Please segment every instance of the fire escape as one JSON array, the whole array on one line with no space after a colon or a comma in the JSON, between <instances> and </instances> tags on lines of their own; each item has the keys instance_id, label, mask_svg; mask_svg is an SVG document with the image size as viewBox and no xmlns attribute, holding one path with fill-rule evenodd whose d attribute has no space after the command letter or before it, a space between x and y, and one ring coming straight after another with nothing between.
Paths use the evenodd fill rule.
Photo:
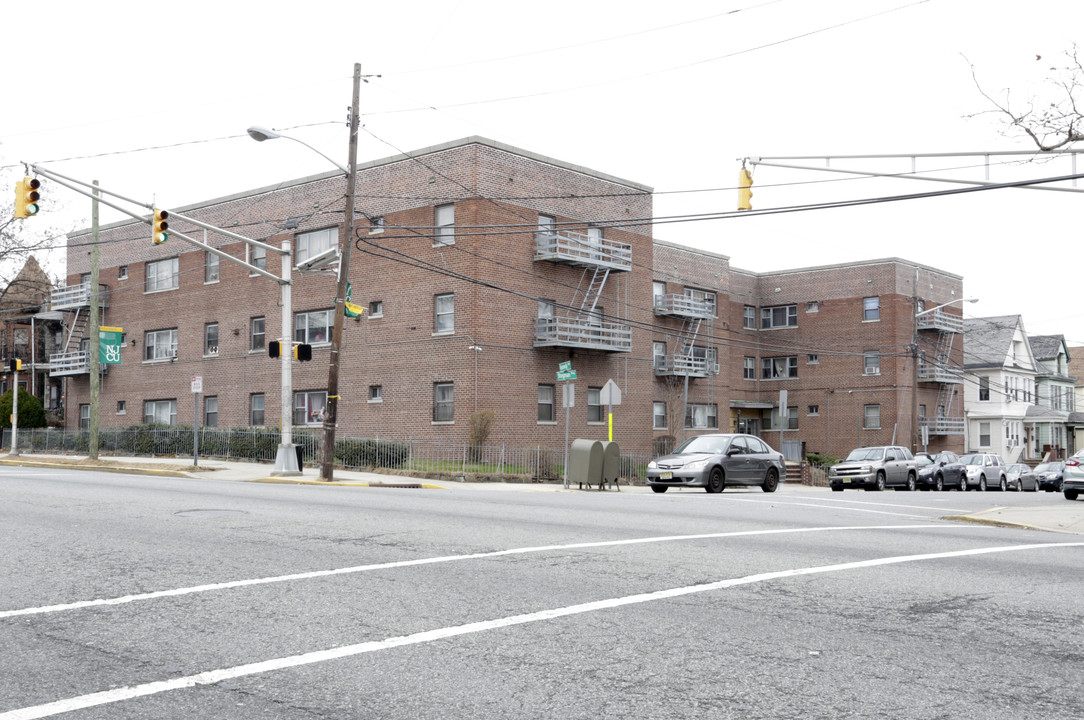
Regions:
<instances>
[{"instance_id":1,"label":"fire escape","mask_svg":"<svg viewBox=\"0 0 1084 720\"><path fill-rule=\"evenodd\" d=\"M50 355L50 377L89 374L90 369L89 350L90 336L88 330L91 294L90 282L83 283L54 290L51 295L51 309L55 312L62 312L68 315L64 323L65 333L61 351ZM108 286L99 284L99 306L104 320L104 311L108 304ZM101 365L103 372L108 370L108 365Z\"/></svg>"},{"instance_id":2,"label":"fire escape","mask_svg":"<svg viewBox=\"0 0 1084 720\"><path fill-rule=\"evenodd\" d=\"M674 376L705 377L719 373L719 367L712 348L697 347L695 343L699 333L702 322L715 316L714 306L706 300L697 298L690 294L664 294L654 296L654 312L655 316L682 318L682 326L675 343L676 351L662 355L657 355L654 359L654 372L656 376Z\"/></svg>"},{"instance_id":3,"label":"fire escape","mask_svg":"<svg viewBox=\"0 0 1084 720\"><path fill-rule=\"evenodd\" d=\"M939 435L964 435L965 421L962 410L963 397L959 389L963 382L963 368L953 365L952 352L956 337L963 332L963 317L948 314L943 309L917 317L917 327L920 342L933 347L932 352L920 350L918 381L924 383L938 383L938 397L934 415L923 419L922 424L928 427L930 436ZM957 395L959 398L959 411L954 413Z\"/></svg>"},{"instance_id":4,"label":"fire escape","mask_svg":"<svg viewBox=\"0 0 1084 720\"><path fill-rule=\"evenodd\" d=\"M586 234L546 227L535 234L535 261L546 261L582 269L580 280L571 302L565 307L553 308L552 316L540 317L535 321L534 347L562 347L599 350L610 352L631 352L631 327L626 324L605 321L598 304L611 272L626 272L631 270L631 246L604 238L594 232Z\"/></svg>"}]
</instances>

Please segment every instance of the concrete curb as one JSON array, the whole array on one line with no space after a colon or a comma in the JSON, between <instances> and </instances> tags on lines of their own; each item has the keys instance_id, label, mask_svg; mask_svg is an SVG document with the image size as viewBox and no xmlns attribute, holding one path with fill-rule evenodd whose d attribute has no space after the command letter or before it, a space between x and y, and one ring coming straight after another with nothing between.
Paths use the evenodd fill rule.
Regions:
<instances>
[{"instance_id":1,"label":"concrete curb","mask_svg":"<svg viewBox=\"0 0 1084 720\"><path fill-rule=\"evenodd\" d=\"M105 465L77 465L44 461L14 460L6 458L0 460L0 465L32 467L51 469L82 470L92 470L130 474L137 474L167 477L176 477L199 478L200 476L186 471L166 470L152 468Z\"/></svg>"},{"instance_id":2,"label":"concrete curb","mask_svg":"<svg viewBox=\"0 0 1084 720\"><path fill-rule=\"evenodd\" d=\"M331 487L341 486L346 487L398 488L411 489L425 489L446 490L443 486L424 483L414 483L410 482L394 483L381 482L333 481L310 480L297 478L283 477L266 477L246 480L243 482L278 484L310 485L314 486Z\"/></svg>"}]
</instances>

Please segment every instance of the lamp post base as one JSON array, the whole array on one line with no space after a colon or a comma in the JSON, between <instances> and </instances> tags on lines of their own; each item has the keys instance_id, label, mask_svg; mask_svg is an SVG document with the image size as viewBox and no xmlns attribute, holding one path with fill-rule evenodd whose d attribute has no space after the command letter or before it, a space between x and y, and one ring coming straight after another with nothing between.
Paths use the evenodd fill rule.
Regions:
<instances>
[{"instance_id":1,"label":"lamp post base","mask_svg":"<svg viewBox=\"0 0 1084 720\"><path fill-rule=\"evenodd\" d=\"M302 476L297 455L297 450L298 446L294 444L280 444L278 447L274 469L271 474L273 476Z\"/></svg>"}]
</instances>

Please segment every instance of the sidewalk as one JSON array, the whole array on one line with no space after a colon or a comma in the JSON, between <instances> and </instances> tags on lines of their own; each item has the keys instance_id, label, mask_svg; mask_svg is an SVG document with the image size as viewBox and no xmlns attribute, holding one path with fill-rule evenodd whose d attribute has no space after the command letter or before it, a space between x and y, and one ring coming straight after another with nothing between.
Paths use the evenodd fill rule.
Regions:
<instances>
[{"instance_id":1,"label":"sidewalk","mask_svg":"<svg viewBox=\"0 0 1084 720\"><path fill-rule=\"evenodd\" d=\"M188 458L120 457L103 457L93 464L84 456L54 455L26 453L17 456L0 455L0 466L7 465L71 469L91 469L122 473L197 478L235 482L256 482L290 484L307 484L328 487L389 487L417 489L540 492L559 492L565 490L561 482L544 483L461 482L413 478L404 476L354 470L335 469L333 483L318 480L319 470L305 467L300 477L277 477L272 475L273 466L269 464L200 459L198 466L192 466ZM999 507L971 514L944 518L956 521L1084 535L1084 501L1067 501L1060 494L1050 495L1050 503L1039 506L1019 507ZM650 493L650 488L642 485L620 485L619 492ZM829 492L827 488L808 488L792 483L779 486L782 491L795 488ZM568 492L581 492L574 485Z\"/></svg>"}]
</instances>

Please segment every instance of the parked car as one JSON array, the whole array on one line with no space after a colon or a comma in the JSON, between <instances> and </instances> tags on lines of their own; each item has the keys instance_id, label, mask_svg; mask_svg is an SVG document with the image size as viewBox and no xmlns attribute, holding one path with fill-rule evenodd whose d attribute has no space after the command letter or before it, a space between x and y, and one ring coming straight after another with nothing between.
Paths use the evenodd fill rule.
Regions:
<instances>
[{"instance_id":1,"label":"parked car","mask_svg":"<svg viewBox=\"0 0 1084 720\"><path fill-rule=\"evenodd\" d=\"M1011 464L1006 467L1006 476L1008 488L1017 491L1035 491L1039 490L1038 477L1032 469L1032 468L1025 464Z\"/></svg>"},{"instance_id":2,"label":"parked car","mask_svg":"<svg viewBox=\"0 0 1084 720\"><path fill-rule=\"evenodd\" d=\"M991 488L1007 489L1006 464L997 454L989 453L973 453L962 456L960 460L966 467L966 489L974 488L980 491L984 491Z\"/></svg>"},{"instance_id":3,"label":"parked car","mask_svg":"<svg viewBox=\"0 0 1084 720\"><path fill-rule=\"evenodd\" d=\"M916 470L916 484L921 489L934 489L940 491L946 488L954 488L964 489L965 467L955 453L945 451L933 454L923 452L915 454Z\"/></svg>"},{"instance_id":4,"label":"parked car","mask_svg":"<svg viewBox=\"0 0 1084 720\"><path fill-rule=\"evenodd\" d=\"M1076 500L1080 493L1084 491L1084 450L1081 450L1066 460L1063 470L1063 482L1062 486L1064 497L1069 500Z\"/></svg>"},{"instance_id":5,"label":"parked car","mask_svg":"<svg viewBox=\"0 0 1084 720\"><path fill-rule=\"evenodd\" d=\"M833 491L841 491L849 487L860 487L870 490L882 491L887 487L896 487L901 489L914 490L917 485L917 471L915 459L907 448L899 446L875 446L855 449L841 462L829 469L829 482Z\"/></svg>"},{"instance_id":6,"label":"parked car","mask_svg":"<svg viewBox=\"0 0 1084 720\"><path fill-rule=\"evenodd\" d=\"M1038 477L1039 485L1039 489L1049 492L1062 492L1063 488L1063 473L1066 463L1061 461L1043 463L1035 467L1034 471Z\"/></svg>"},{"instance_id":7,"label":"parked car","mask_svg":"<svg viewBox=\"0 0 1084 720\"><path fill-rule=\"evenodd\" d=\"M654 492L661 493L672 487L703 487L709 493L720 493L727 485L745 485L760 486L764 492L775 492L781 477L785 477L784 456L758 437L744 434L710 434L694 437L681 444L671 453L651 461L647 464L646 479Z\"/></svg>"}]
</instances>

